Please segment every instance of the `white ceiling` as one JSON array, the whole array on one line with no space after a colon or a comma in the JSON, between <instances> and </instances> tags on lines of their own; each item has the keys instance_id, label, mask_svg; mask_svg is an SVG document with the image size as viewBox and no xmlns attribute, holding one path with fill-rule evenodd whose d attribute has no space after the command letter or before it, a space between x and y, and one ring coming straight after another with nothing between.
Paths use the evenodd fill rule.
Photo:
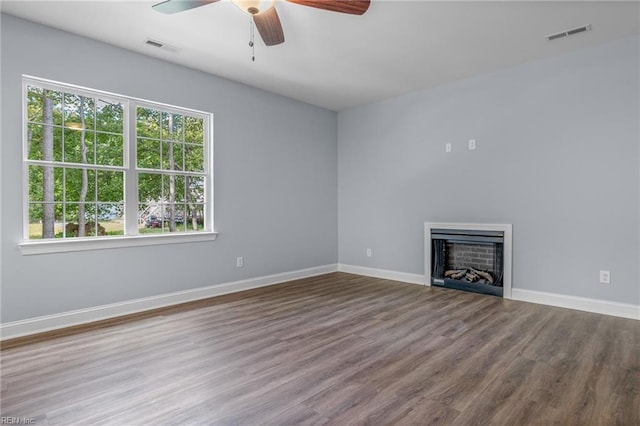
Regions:
<instances>
[{"instance_id":1,"label":"white ceiling","mask_svg":"<svg viewBox=\"0 0 640 426\"><path fill-rule=\"evenodd\" d=\"M285 44L267 48L256 36L255 62L251 62L251 51L249 47L249 18L227 0L173 15L165 15L152 10L151 5L159 1L23 1L1 1L3 12L230 79L309 103L337 111L507 67L640 33L640 3L635 1L618 2L604 1L527 2L391 1L374 0L366 14L357 16L328 12L278 0L276 7L285 32ZM543 36L590 23L593 31L551 42ZM175 47L173 52L151 47L144 43L149 37Z\"/></svg>"}]
</instances>

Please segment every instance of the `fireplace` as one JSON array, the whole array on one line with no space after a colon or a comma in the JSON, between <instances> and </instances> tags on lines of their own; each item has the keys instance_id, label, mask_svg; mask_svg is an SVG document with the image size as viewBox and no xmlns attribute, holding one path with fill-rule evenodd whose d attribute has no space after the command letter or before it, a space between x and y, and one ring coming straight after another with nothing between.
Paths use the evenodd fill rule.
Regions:
<instances>
[{"instance_id":1,"label":"fireplace","mask_svg":"<svg viewBox=\"0 0 640 426\"><path fill-rule=\"evenodd\" d=\"M479 293L509 298L511 294L511 225L481 224L425 223L425 266L426 284Z\"/></svg>"}]
</instances>

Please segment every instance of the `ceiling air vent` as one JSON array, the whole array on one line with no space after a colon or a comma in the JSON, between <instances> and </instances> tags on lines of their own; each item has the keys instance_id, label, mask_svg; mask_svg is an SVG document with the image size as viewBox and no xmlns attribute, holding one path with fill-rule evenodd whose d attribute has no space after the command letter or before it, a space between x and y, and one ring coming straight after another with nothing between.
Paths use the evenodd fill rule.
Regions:
<instances>
[{"instance_id":1,"label":"ceiling air vent","mask_svg":"<svg viewBox=\"0 0 640 426\"><path fill-rule=\"evenodd\" d=\"M590 31L591 29L591 25L589 24L587 25L567 30L557 33L549 35L545 37L548 41L550 41L566 37L584 32Z\"/></svg>"},{"instance_id":2,"label":"ceiling air vent","mask_svg":"<svg viewBox=\"0 0 640 426\"><path fill-rule=\"evenodd\" d=\"M147 44L154 47L161 48L165 45L164 44L160 42L149 39L147 39L146 41L146 45Z\"/></svg>"},{"instance_id":3,"label":"ceiling air vent","mask_svg":"<svg viewBox=\"0 0 640 426\"><path fill-rule=\"evenodd\" d=\"M176 47L156 40L151 39L147 39L145 43L150 46L154 47L170 52L176 52L179 50Z\"/></svg>"}]
</instances>

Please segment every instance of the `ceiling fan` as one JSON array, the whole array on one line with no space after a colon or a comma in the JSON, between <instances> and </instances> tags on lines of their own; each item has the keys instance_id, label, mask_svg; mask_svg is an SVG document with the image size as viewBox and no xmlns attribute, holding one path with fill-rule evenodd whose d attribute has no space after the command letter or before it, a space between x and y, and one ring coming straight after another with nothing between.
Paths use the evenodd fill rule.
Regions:
<instances>
[{"instance_id":1,"label":"ceiling fan","mask_svg":"<svg viewBox=\"0 0 640 426\"><path fill-rule=\"evenodd\" d=\"M284 43L284 33L275 6L275 0L230 0L244 12L252 16L256 27L264 42L268 46ZM320 9L342 13L361 15L366 12L371 0L285 0L289 2ZM162 13L171 14L180 12L203 6L212 3L218 2L220 0L167 0L152 6L154 10Z\"/></svg>"}]
</instances>

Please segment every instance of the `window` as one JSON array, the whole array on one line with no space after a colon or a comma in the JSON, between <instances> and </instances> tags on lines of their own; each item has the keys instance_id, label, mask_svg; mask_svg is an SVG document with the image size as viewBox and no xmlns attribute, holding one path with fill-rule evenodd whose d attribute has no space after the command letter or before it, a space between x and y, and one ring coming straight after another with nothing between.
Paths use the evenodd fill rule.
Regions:
<instances>
[{"instance_id":1,"label":"window","mask_svg":"<svg viewBox=\"0 0 640 426\"><path fill-rule=\"evenodd\" d=\"M31 241L60 241L96 239L169 235L212 234L212 171L211 114L33 78L24 77L24 144L25 198L24 239Z\"/></svg>"}]
</instances>

